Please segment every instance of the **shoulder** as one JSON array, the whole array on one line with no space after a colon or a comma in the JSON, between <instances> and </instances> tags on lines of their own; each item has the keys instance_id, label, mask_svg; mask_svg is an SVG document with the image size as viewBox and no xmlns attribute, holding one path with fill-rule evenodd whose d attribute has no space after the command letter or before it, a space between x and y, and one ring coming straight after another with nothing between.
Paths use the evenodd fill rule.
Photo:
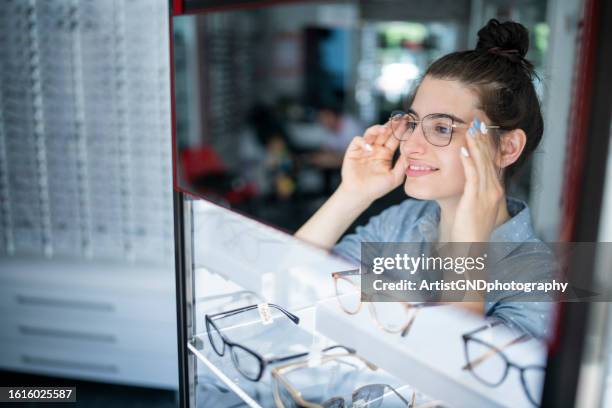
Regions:
<instances>
[{"instance_id":1,"label":"shoulder","mask_svg":"<svg viewBox=\"0 0 612 408\"><path fill-rule=\"evenodd\" d=\"M510 218L492 232L490 242L523 242L537 239L533 228L530 210L526 202L512 197L506 197L506 202L507 208Z\"/></svg>"},{"instance_id":2,"label":"shoulder","mask_svg":"<svg viewBox=\"0 0 612 408\"><path fill-rule=\"evenodd\" d=\"M405 242L417 240L421 240L427 234L429 229L436 230L439 217L439 205L434 201L427 201L408 198L401 202L386 209L377 215L371 217L365 226L356 228L356 233L361 235L363 232L367 232L369 236L375 240L382 242Z\"/></svg>"},{"instance_id":3,"label":"shoulder","mask_svg":"<svg viewBox=\"0 0 612 408\"><path fill-rule=\"evenodd\" d=\"M424 217L436 216L439 210L438 204L434 201L424 200L419 200L412 198L408 198L403 201L386 209L377 215L371 218L371 221L376 220L380 221L385 220L392 220L396 223L405 224L412 224Z\"/></svg>"},{"instance_id":4,"label":"shoulder","mask_svg":"<svg viewBox=\"0 0 612 408\"><path fill-rule=\"evenodd\" d=\"M436 219L438 212L438 207L436 202L432 201L424 201L408 198L401 202L388 208L369 219L366 225L356 227L355 232L344 236L340 242L333 249L334 252L353 259L359 259L359 246L361 242L401 242L415 240L421 237L421 233L417 231L425 217Z\"/></svg>"}]
</instances>

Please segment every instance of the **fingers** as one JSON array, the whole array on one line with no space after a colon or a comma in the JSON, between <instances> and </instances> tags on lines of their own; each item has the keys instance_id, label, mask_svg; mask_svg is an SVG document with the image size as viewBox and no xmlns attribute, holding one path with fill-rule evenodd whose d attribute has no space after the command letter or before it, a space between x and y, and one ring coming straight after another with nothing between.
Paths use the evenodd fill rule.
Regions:
<instances>
[{"instance_id":1,"label":"fingers","mask_svg":"<svg viewBox=\"0 0 612 408\"><path fill-rule=\"evenodd\" d=\"M393 137L392 130L388 123L384 125L375 125L368 128L364 134L363 139L369 144L373 146L383 146L393 154L397 149L399 147L400 141Z\"/></svg>"},{"instance_id":2,"label":"fingers","mask_svg":"<svg viewBox=\"0 0 612 408\"><path fill-rule=\"evenodd\" d=\"M352 140L347 149L346 157L351 158L358 158L370 156L373 152L373 146L366 141L365 137L356 136Z\"/></svg>"},{"instance_id":3,"label":"fingers","mask_svg":"<svg viewBox=\"0 0 612 408\"><path fill-rule=\"evenodd\" d=\"M391 130L393 129L389 129L389 136L385 142L384 144L386 148L390 149L393 153L398 148L400 144L400 140L397 138L393 136L393 131ZM390 128L392 127L391 126L389 122L387 122L387 126Z\"/></svg>"},{"instance_id":4,"label":"fingers","mask_svg":"<svg viewBox=\"0 0 612 408\"><path fill-rule=\"evenodd\" d=\"M381 144L377 142L380 135L381 136L386 130L386 128L382 125L375 125L370 127L366 130L366 131L363 137L367 143L372 144Z\"/></svg>"},{"instance_id":5,"label":"fingers","mask_svg":"<svg viewBox=\"0 0 612 408\"><path fill-rule=\"evenodd\" d=\"M479 187L479 178L478 171L476 167L472 157L466 147L462 146L460 150L460 154L462 163L464 168L465 176L466 180L464 190L464 194L474 194L478 191Z\"/></svg>"},{"instance_id":6,"label":"fingers","mask_svg":"<svg viewBox=\"0 0 612 408\"><path fill-rule=\"evenodd\" d=\"M474 128L472 122L471 127L468 131L466 139L468 152L472 162L478 174L478 190L482 191L486 188L487 175L487 171L485 159L481 144L479 140L480 132Z\"/></svg>"},{"instance_id":7,"label":"fingers","mask_svg":"<svg viewBox=\"0 0 612 408\"><path fill-rule=\"evenodd\" d=\"M400 157L397 161L392 170L393 177L395 182L396 187L397 186L402 183L406 176L406 171L408 166L408 162L402 157Z\"/></svg>"},{"instance_id":8,"label":"fingers","mask_svg":"<svg viewBox=\"0 0 612 408\"><path fill-rule=\"evenodd\" d=\"M391 127L388 123L386 124L381 126L380 130L376 139L375 144L380 145L385 145L385 144L389 138L392 138L392 132Z\"/></svg>"},{"instance_id":9,"label":"fingers","mask_svg":"<svg viewBox=\"0 0 612 408\"><path fill-rule=\"evenodd\" d=\"M481 132L484 128L486 133L486 128L478 126L478 121L475 127L472 121L470 130L468 130L466 139L467 143L467 150L469 154L468 160L472 163L477 173L477 177L478 181L477 185L479 191L487 191L500 188L500 186L493 157L492 157L490 136Z\"/></svg>"}]
</instances>

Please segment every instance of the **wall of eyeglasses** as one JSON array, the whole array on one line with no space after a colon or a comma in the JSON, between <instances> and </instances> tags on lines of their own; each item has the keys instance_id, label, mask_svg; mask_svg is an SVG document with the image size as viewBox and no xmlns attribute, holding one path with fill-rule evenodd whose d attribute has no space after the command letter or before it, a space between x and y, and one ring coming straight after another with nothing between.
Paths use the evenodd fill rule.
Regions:
<instances>
[{"instance_id":1,"label":"wall of eyeglasses","mask_svg":"<svg viewBox=\"0 0 612 408\"><path fill-rule=\"evenodd\" d=\"M334 407L361 406L394 407L446 407L450 406L531 407L538 404L543 383L547 349L545 343L510 329L499 321L492 322L454 306L428 303L368 302L362 299L359 270L350 263L265 225L204 200L189 200L189 244L193 249L191 279L194 295L187 310L193 310L192 336L187 346L195 368L191 381L194 397L193 406L235 406L245 403L252 407L278 407L311 406Z\"/></svg>"},{"instance_id":2,"label":"wall of eyeglasses","mask_svg":"<svg viewBox=\"0 0 612 408\"><path fill-rule=\"evenodd\" d=\"M0 6L0 267L1 291L10 300L3 304L2 314L14 320L15 333L4 332L0 337L17 358L4 356L0 363L22 369L174 387L176 362L172 353L174 317L161 309L173 310L173 283L174 247L173 232L168 20L167 0L106 1L84 0L5 0ZM136 339L159 323L167 329L159 334L160 341L143 353ZM27 352L18 347L26 341L59 348L55 359L40 355L40 347ZM131 368L114 361L133 348L143 360ZM159 299L143 317L135 312L134 299ZM103 363L87 360L101 347L108 347L108 359ZM31 316L35 310L55 312L38 320ZM43 280L54 275L53 288L43 291ZM94 327L86 322L103 318L106 322ZM141 266L148 268L148 275L135 272ZM126 327L143 329L142 333L132 332Z\"/></svg>"},{"instance_id":3,"label":"wall of eyeglasses","mask_svg":"<svg viewBox=\"0 0 612 408\"><path fill-rule=\"evenodd\" d=\"M77 257L164 261L172 257L171 177L168 51L166 34L160 27L166 25L164 2L76 1L7 1L0 11L2 38L1 106L2 186L2 254L64 255Z\"/></svg>"},{"instance_id":4,"label":"wall of eyeglasses","mask_svg":"<svg viewBox=\"0 0 612 408\"><path fill-rule=\"evenodd\" d=\"M224 136L241 131L253 102L254 88L257 81L254 59L256 54L257 40L254 34L256 21L251 17L238 13L225 13L221 15L212 15L199 23L198 34L200 38L200 64L204 66L207 89L202 113L205 142L212 142L216 150L231 163L235 162L237 151L234 139Z\"/></svg>"}]
</instances>

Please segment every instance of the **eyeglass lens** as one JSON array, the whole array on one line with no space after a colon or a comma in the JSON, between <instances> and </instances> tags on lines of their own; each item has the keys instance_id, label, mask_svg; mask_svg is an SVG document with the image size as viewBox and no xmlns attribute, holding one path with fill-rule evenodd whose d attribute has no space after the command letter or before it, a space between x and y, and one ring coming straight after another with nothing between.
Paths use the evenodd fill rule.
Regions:
<instances>
[{"instance_id":1,"label":"eyeglass lens","mask_svg":"<svg viewBox=\"0 0 612 408\"><path fill-rule=\"evenodd\" d=\"M281 382L276 379L275 380L276 393L282 404L283 408L299 408L297 403L291 394Z\"/></svg>"},{"instance_id":2,"label":"eyeglass lens","mask_svg":"<svg viewBox=\"0 0 612 408\"><path fill-rule=\"evenodd\" d=\"M381 406L384 398L385 385L376 384L374 385L367 385L356 390L353 394L352 398L353 406L362 406L370 408L377 408Z\"/></svg>"},{"instance_id":3,"label":"eyeglass lens","mask_svg":"<svg viewBox=\"0 0 612 408\"><path fill-rule=\"evenodd\" d=\"M210 320L206 318L206 327L209 340L214 350L218 355L223 356L225 353L225 348L227 344L230 348L230 353L233 364L238 371L247 378L256 381L258 378L262 369L262 364L258 357L254 355L251 351L245 349L239 345L234 344L228 345L224 340L215 324Z\"/></svg>"},{"instance_id":4,"label":"eyeglass lens","mask_svg":"<svg viewBox=\"0 0 612 408\"><path fill-rule=\"evenodd\" d=\"M544 383L545 371L542 367L526 367L522 372L522 382L526 393L531 402L535 405L539 405L540 397L541 399L542 388Z\"/></svg>"},{"instance_id":5,"label":"eyeglass lens","mask_svg":"<svg viewBox=\"0 0 612 408\"><path fill-rule=\"evenodd\" d=\"M254 381L258 379L261 369L261 363L259 359L253 354L250 351L243 348L238 345L233 345L230 349L231 355L232 360L236 368L241 374L250 379Z\"/></svg>"},{"instance_id":6,"label":"eyeglass lens","mask_svg":"<svg viewBox=\"0 0 612 408\"><path fill-rule=\"evenodd\" d=\"M361 303L359 290L357 286L346 278L336 278L335 283L336 295L341 308L347 313L354 314L358 312Z\"/></svg>"},{"instance_id":7,"label":"eyeglass lens","mask_svg":"<svg viewBox=\"0 0 612 408\"><path fill-rule=\"evenodd\" d=\"M508 369L507 362L501 354L495 349L486 344L474 339L468 339L466 346L466 357L468 361L474 363L470 370L480 381L490 386L498 386L504 379Z\"/></svg>"},{"instance_id":8,"label":"eyeglass lens","mask_svg":"<svg viewBox=\"0 0 612 408\"><path fill-rule=\"evenodd\" d=\"M401 302L371 302L369 305L376 321L385 330L392 333L396 333L402 330L405 326L413 317L417 310L416 308L410 309L406 309Z\"/></svg>"},{"instance_id":9,"label":"eyeglass lens","mask_svg":"<svg viewBox=\"0 0 612 408\"><path fill-rule=\"evenodd\" d=\"M418 125L421 125L426 140L432 145L441 147L449 145L452 137L453 127L453 121L450 117L435 115L431 115L424 117L421 122L414 116L401 111L394 111L391 116L390 121L392 131L395 138L402 141L407 140L415 131Z\"/></svg>"},{"instance_id":10,"label":"eyeglass lens","mask_svg":"<svg viewBox=\"0 0 612 408\"><path fill-rule=\"evenodd\" d=\"M469 369L475 377L480 381L490 386L497 386L503 382L506 377L510 367L509 363L498 350L486 344L474 339L468 339L466 343L466 357L468 362L475 363ZM542 367L534 366L530 366L521 370L521 381L526 395L532 404L538 407L541 394L541 390L544 380L545 372Z\"/></svg>"}]
</instances>

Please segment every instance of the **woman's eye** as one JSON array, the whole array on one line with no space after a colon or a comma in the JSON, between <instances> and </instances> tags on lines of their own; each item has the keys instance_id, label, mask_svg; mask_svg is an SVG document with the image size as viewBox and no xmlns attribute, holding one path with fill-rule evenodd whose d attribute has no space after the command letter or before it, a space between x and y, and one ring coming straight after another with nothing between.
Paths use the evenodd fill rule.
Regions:
<instances>
[{"instance_id":1,"label":"woman's eye","mask_svg":"<svg viewBox=\"0 0 612 408\"><path fill-rule=\"evenodd\" d=\"M407 121L406 126L408 130L413 131L416 129L417 123L418 122L412 121Z\"/></svg>"},{"instance_id":2,"label":"woman's eye","mask_svg":"<svg viewBox=\"0 0 612 408\"><path fill-rule=\"evenodd\" d=\"M450 135L451 131L452 131L452 127L445 125L436 125L435 127L435 131L440 134L443 135Z\"/></svg>"}]
</instances>

